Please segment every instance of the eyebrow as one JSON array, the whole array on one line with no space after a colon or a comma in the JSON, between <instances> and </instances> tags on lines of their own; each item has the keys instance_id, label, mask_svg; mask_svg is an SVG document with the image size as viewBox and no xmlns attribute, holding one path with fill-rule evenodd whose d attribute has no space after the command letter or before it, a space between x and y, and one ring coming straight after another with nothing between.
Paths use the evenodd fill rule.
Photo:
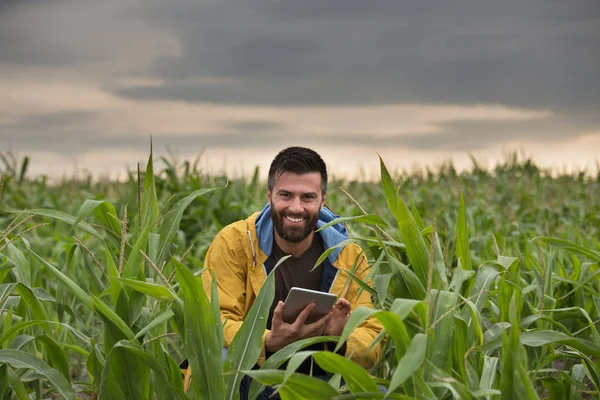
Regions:
<instances>
[{"instance_id":1,"label":"eyebrow","mask_svg":"<svg viewBox=\"0 0 600 400\"><path fill-rule=\"evenodd\" d=\"M304 192L299 194L301 195L299 196L314 196L316 197L318 195L317 192ZM277 194L295 194L294 192L287 190L283 189L279 189L277 192Z\"/></svg>"}]
</instances>

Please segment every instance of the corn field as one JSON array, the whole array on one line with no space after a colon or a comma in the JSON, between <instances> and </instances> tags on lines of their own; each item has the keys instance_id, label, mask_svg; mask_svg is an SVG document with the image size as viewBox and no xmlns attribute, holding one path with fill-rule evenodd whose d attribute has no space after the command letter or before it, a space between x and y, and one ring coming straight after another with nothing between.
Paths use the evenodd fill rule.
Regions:
<instances>
[{"instance_id":1,"label":"corn field","mask_svg":"<svg viewBox=\"0 0 600 400\"><path fill-rule=\"evenodd\" d=\"M152 158L138 171L130 171L125 182L94 180L91 175L50 184L45 177L27 178L28 159L16 160L11 154L0 154L0 399L239 399L239 382L245 373L253 378L250 396L255 399L265 385L275 386L283 399L600 399L600 213L600 173L553 173L540 169L531 160L514 155L487 171L474 160L472 170L458 173L451 163L413 172L389 172L382 159L380 182L330 181L327 204L345 222L370 261L369 281L350 276L361 289L371 294L375 308L358 308L352 313L341 337L319 337L296 342L277 352L258 369L254 369L268 313L274 294L274 281L270 275L223 361L223 328L219 314L215 283L211 294L204 291L201 279L204 257L214 235L227 224L246 217L264 206L266 173L256 169L252 178L229 180L224 176L208 176L195 163ZM370 371L335 353L304 350L318 341L342 344L350 332L370 316L378 319L385 329L376 340L383 341L383 357ZM309 356L332 376L328 382L294 371ZM190 389L185 391L179 363L187 358L193 372ZM277 368L288 360L286 369Z\"/></svg>"}]
</instances>

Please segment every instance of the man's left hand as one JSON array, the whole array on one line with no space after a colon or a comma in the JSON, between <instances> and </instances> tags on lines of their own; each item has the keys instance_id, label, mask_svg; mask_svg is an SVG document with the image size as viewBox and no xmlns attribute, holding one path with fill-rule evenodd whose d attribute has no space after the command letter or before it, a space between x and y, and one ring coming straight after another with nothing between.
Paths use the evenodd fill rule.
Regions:
<instances>
[{"instance_id":1,"label":"man's left hand","mask_svg":"<svg viewBox=\"0 0 600 400\"><path fill-rule=\"evenodd\" d=\"M351 305L349 301L343 298L339 298L334 306L330 312L331 316L330 320L325 330L325 335L336 336L340 336L344 328L348 318L351 311Z\"/></svg>"}]
</instances>

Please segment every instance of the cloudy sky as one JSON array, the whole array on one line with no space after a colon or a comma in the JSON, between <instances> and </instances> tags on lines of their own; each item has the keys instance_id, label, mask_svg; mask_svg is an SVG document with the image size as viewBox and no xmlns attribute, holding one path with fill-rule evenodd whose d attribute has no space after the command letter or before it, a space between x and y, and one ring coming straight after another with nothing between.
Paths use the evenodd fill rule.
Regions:
<instances>
[{"instance_id":1,"label":"cloudy sky","mask_svg":"<svg viewBox=\"0 0 600 400\"><path fill-rule=\"evenodd\" d=\"M434 165L451 158L459 165L468 165L469 153L490 165L515 149L532 157L543 166L595 169L600 156L600 2L593 0L457 0L446 1L365 0L222 0L202 1L130 0L126 1L0 0L0 152L31 156L31 172L58 175L81 169L115 176L148 157L150 134L158 157L169 149L181 159L194 159L200 152L202 168L238 174L251 171L254 165L266 166L280 148L289 145L307 145L321 152L334 174L377 174L378 152L392 168Z\"/></svg>"}]
</instances>

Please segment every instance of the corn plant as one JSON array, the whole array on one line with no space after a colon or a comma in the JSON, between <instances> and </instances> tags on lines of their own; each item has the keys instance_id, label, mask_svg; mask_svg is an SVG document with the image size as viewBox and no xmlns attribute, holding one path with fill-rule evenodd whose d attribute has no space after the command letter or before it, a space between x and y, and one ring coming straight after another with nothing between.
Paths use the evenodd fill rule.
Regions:
<instances>
[{"instance_id":1,"label":"corn plant","mask_svg":"<svg viewBox=\"0 0 600 400\"><path fill-rule=\"evenodd\" d=\"M375 300L376 308L359 308L353 312L338 342L337 351L352 330L369 317L377 318L385 328L380 340L386 340L383 360L369 372L337 354L325 352L296 352L285 371L263 369L247 373L264 384L277 385L283 398L349 398L390 398L407 399L440 398L492 399L585 398L599 395L598 364L600 343L595 325L600 314L598 288L588 284L597 279L600 253L568 241L543 237L536 240L580 254L590 259L582 272L580 261L570 256L577 272L569 279L565 279L564 260L560 269L549 269L547 264L557 260L554 252L525 260L497 253L496 257L475 266L471 255L464 200L461 196L456 225L456 267L447 264L435 226L425 226L414 206L410 208L400 197L391 177L381 161L382 184L388 206L397 226L392 234L385 232L386 222L376 215L366 215L340 219L331 223L352 221L366 223L373 229L374 236L353 238L373 255L371 273L372 287L352 276ZM329 384L319 379L296 374L294 368L309 356L333 377ZM571 289L558 300L578 294L584 307L560 307L553 293L564 281ZM572 327L562 324L567 319ZM345 384L340 387L340 376Z\"/></svg>"},{"instance_id":2,"label":"corn plant","mask_svg":"<svg viewBox=\"0 0 600 400\"><path fill-rule=\"evenodd\" d=\"M599 398L598 355L600 351L597 324L600 317L599 249L600 210L595 194L600 182L581 175L552 177L530 163L511 159L491 173L476 164L473 172L460 174L449 164L418 174L391 175L381 160L381 183L333 182L349 190L329 190L328 205L345 217L337 221L352 225L353 241L361 245L370 260L371 272L365 283L351 274L351 279L372 296L375 308L356 308L340 338L321 337L294 343L274 354L258 369L254 369L273 293L273 280L268 278L225 358L215 282L210 293L204 291L203 257L213 235L225 225L259 208L263 194L257 169L249 183L240 179L217 190L227 179L206 176L189 163L180 168L164 159L165 169L155 174L151 151L145 174L130 174L127 182L64 181L54 187L42 179L26 179L27 163L4 157L5 168L0 191L0 399L61 397L68 398L237 398L242 375L252 376L251 399L267 385L275 387L284 399L307 398L434 398L537 399ZM336 341L338 349L350 332L367 318L377 318L385 329L376 340L384 345L382 359L369 372L336 352L303 351L306 346L323 341ZM294 371L309 356L331 375L329 382ZM179 363L187 358L192 371L191 387L185 393Z\"/></svg>"}]
</instances>

